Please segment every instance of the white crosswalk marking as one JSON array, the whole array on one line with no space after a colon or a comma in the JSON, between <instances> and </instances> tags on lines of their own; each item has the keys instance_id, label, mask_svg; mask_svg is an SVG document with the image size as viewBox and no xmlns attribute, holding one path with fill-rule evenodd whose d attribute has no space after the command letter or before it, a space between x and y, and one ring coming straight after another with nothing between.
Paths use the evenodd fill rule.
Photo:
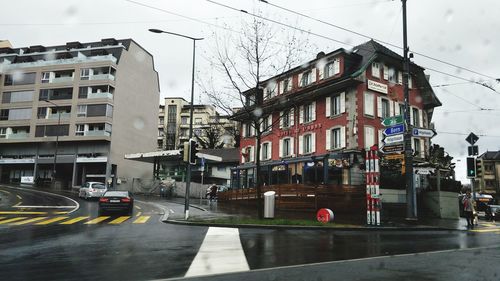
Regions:
<instances>
[{"instance_id":1,"label":"white crosswalk marking","mask_svg":"<svg viewBox=\"0 0 500 281\"><path fill-rule=\"evenodd\" d=\"M244 271L249 270L249 267L240 240L238 228L232 228L210 227L200 248L185 276L187 277L230 272Z\"/></svg>"}]
</instances>

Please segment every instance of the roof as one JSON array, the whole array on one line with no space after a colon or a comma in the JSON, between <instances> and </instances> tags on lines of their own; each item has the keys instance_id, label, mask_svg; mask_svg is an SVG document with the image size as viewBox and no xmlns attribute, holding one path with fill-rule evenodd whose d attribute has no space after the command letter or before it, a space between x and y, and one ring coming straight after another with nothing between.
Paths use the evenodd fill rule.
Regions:
<instances>
[{"instance_id":1,"label":"roof","mask_svg":"<svg viewBox=\"0 0 500 281\"><path fill-rule=\"evenodd\" d=\"M485 160L500 160L500 150L498 151L488 151L484 153L477 157Z\"/></svg>"},{"instance_id":2,"label":"roof","mask_svg":"<svg viewBox=\"0 0 500 281\"><path fill-rule=\"evenodd\" d=\"M222 162L239 162L239 149L237 148L225 148L221 149L203 149L199 151L202 153L220 157L222 158Z\"/></svg>"}]
</instances>

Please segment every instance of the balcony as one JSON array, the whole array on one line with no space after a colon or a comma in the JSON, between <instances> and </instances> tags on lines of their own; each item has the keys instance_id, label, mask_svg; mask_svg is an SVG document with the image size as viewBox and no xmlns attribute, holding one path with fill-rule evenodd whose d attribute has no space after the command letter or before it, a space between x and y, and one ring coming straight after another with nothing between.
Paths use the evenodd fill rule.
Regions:
<instances>
[{"instance_id":1,"label":"balcony","mask_svg":"<svg viewBox=\"0 0 500 281\"><path fill-rule=\"evenodd\" d=\"M64 112L60 113L60 118L63 119L69 119L71 115L72 114L67 112ZM48 119L58 119L59 117L59 113L52 113L54 114L49 114L47 118Z\"/></svg>"},{"instance_id":2,"label":"balcony","mask_svg":"<svg viewBox=\"0 0 500 281\"><path fill-rule=\"evenodd\" d=\"M33 62L16 63L4 64L4 70L12 70L25 68L32 67L36 67L51 66L72 64L89 63L107 61L113 63L117 63L117 58L111 54L107 54L109 55L91 56L87 57L83 55L80 55L77 57L65 59L45 60L40 60Z\"/></svg>"},{"instance_id":3,"label":"balcony","mask_svg":"<svg viewBox=\"0 0 500 281\"><path fill-rule=\"evenodd\" d=\"M73 82L74 78L75 77L56 77L58 78L54 78L49 81L49 83L68 83Z\"/></svg>"},{"instance_id":4,"label":"balcony","mask_svg":"<svg viewBox=\"0 0 500 281\"><path fill-rule=\"evenodd\" d=\"M91 75L89 76L89 80L109 80L114 81L115 79L114 75L110 74L97 74L95 75Z\"/></svg>"},{"instance_id":5,"label":"balcony","mask_svg":"<svg viewBox=\"0 0 500 281\"><path fill-rule=\"evenodd\" d=\"M24 132L20 132L18 133L14 133L5 135L5 139L25 139L29 138L29 133Z\"/></svg>"},{"instance_id":6,"label":"balcony","mask_svg":"<svg viewBox=\"0 0 500 281\"><path fill-rule=\"evenodd\" d=\"M100 92L96 93L88 93L87 95L87 99L97 99L102 98L113 99L113 94L112 94L109 92Z\"/></svg>"},{"instance_id":7,"label":"balcony","mask_svg":"<svg viewBox=\"0 0 500 281\"><path fill-rule=\"evenodd\" d=\"M91 131L84 131L84 136L111 136L111 133L107 131L103 130L93 130Z\"/></svg>"}]
</instances>

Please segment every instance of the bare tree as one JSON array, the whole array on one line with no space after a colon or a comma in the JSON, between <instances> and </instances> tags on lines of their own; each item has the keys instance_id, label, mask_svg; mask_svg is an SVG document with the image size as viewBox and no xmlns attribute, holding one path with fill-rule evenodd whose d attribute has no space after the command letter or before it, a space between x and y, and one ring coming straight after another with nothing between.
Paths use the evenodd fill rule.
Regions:
<instances>
[{"instance_id":1,"label":"bare tree","mask_svg":"<svg viewBox=\"0 0 500 281\"><path fill-rule=\"evenodd\" d=\"M255 131L255 154L257 203L258 217L263 218L261 187L262 183L260 172L260 155L262 135L268 131L274 124L269 124L264 115L273 110L269 107L264 108L262 104L264 95L275 93L277 88L277 81L265 81L290 69L292 65L298 64L301 57L300 53L307 48L307 40L300 41L294 34L287 33L284 29L274 29L266 23L254 18L250 23L243 23L242 32L236 38L225 34L221 37L215 34L215 45L213 57L208 58L215 73L221 73L223 87L214 86L214 77L207 78L205 83L199 83L202 89L212 104L229 115L240 115L239 120L250 122ZM230 101L239 101L236 103Z\"/></svg>"},{"instance_id":2,"label":"bare tree","mask_svg":"<svg viewBox=\"0 0 500 281\"><path fill-rule=\"evenodd\" d=\"M201 136L197 134L195 135L198 143L200 144L203 149L218 149L223 147L224 146L224 142L222 138L223 127L222 129L221 126L217 125L212 125L212 126L205 128L201 129Z\"/></svg>"}]
</instances>

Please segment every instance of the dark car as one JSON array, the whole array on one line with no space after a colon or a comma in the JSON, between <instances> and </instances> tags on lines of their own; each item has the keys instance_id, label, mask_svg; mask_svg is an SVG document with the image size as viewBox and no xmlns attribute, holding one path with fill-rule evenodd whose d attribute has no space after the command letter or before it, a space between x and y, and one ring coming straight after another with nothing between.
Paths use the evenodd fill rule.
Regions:
<instances>
[{"instance_id":1,"label":"dark car","mask_svg":"<svg viewBox=\"0 0 500 281\"><path fill-rule=\"evenodd\" d=\"M103 195L99 200L99 214L103 214L109 212L125 212L130 215L132 214L133 210L133 206L134 200L131 192L127 191L106 191Z\"/></svg>"}]
</instances>

